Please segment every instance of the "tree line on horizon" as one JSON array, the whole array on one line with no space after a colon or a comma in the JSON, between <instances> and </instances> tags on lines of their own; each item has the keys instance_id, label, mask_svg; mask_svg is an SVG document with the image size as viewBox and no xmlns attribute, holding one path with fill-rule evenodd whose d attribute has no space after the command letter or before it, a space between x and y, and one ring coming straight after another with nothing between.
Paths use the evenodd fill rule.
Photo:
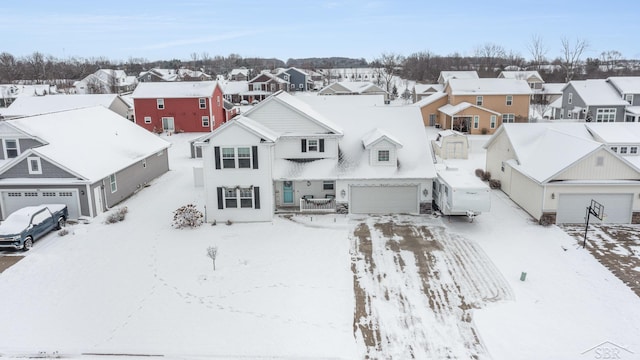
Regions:
<instances>
[{"instance_id":1,"label":"tree line on horizon","mask_svg":"<svg viewBox=\"0 0 640 360\"><path fill-rule=\"evenodd\" d=\"M202 71L211 75L227 75L232 69L244 67L257 75L261 70L288 67L296 67L307 70L349 68L374 68L389 75L396 75L405 79L425 83L435 83L441 71L456 70L476 70L480 77L496 77L499 72L506 69L526 69L539 71L546 82L567 82L573 79L596 78L604 78L609 76L640 75L640 62L623 58L621 53L614 50L602 52L599 57L588 57L583 61L582 56L589 46L585 39L577 39L572 42L565 38L561 40L562 49L561 56L554 59L547 59L548 49L539 37L533 35L528 46L531 58L527 60L519 54L491 42L476 47L472 56L463 56L456 52L448 55L439 55L427 50L413 53L407 56L386 52L371 61L360 58L337 57L289 58L286 62L275 58L244 58L237 54L211 56L206 52L190 54L190 59L184 60L177 59L150 61L144 58L130 58L126 61L113 61L104 57L90 58L73 57L62 59L36 51L30 55L17 57L7 52L0 52L0 83L28 82L37 83L55 82L63 86L60 82L80 80L100 69L116 69L123 70L129 75L138 76L141 72L154 68L176 69L185 68Z\"/></svg>"}]
</instances>

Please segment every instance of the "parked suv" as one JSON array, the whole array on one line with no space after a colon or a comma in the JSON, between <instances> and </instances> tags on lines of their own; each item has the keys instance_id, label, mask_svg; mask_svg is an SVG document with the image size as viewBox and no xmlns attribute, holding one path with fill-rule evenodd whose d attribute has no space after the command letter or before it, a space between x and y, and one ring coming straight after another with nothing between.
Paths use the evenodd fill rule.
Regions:
<instances>
[{"instance_id":1,"label":"parked suv","mask_svg":"<svg viewBox=\"0 0 640 360\"><path fill-rule=\"evenodd\" d=\"M59 229L65 226L68 215L68 210L66 205L58 204L46 204L42 205L25 207L16 211L8 216L0 225L0 248L11 248L27 250L31 249L35 240L47 234L54 229Z\"/></svg>"}]
</instances>

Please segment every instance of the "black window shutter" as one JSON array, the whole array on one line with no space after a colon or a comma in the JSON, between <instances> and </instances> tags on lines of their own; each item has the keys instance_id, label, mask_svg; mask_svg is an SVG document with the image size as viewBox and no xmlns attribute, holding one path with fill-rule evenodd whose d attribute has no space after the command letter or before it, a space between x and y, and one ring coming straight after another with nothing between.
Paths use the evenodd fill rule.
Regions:
<instances>
[{"instance_id":1,"label":"black window shutter","mask_svg":"<svg viewBox=\"0 0 640 360\"><path fill-rule=\"evenodd\" d=\"M260 209L260 196L259 187L254 187L254 208L256 209Z\"/></svg>"},{"instance_id":2,"label":"black window shutter","mask_svg":"<svg viewBox=\"0 0 640 360\"><path fill-rule=\"evenodd\" d=\"M220 156L220 147L216 146L217 147L214 147L215 166L216 169L221 169Z\"/></svg>"},{"instance_id":3,"label":"black window shutter","mask_svg":"<svg viewBox=\"0 0 640 360\"><path fill-rule=\"evenodd\" d=\"M302 152L306 152L307 150L307 148L306 139L302 139L301 142L301 148Z\"/></svg>"},{"instance_id":4,"label":"black window shutter","mask_svg":"<svg viewBox=\"0 0 640 360\"><path fill-rule=\"evenodd\" d=\"M222 187L217 187L217 195L218 205L218 209L222 209L224 208L223 203L224 205L223 198L223 191Z\"/></svg>"},{"instance_id":5,"label":"black window shutter","mask_svg":"<svg viewBox=\"0 0 640 360\"><path fill-rule=\"evenodd\" d=\"M324 152L324 139L319 139L319 152Z\"/></svg>"},{"instance_id":6,"label":"black window shutter","mask_svg":"<svg viewBox=\"0 0 640 360\"><path fill-rule=\"evenodd\" d=\"M253 165L253 169L258 169L258 150L257 146L252 146L252 153Z\"/></svg>"}]
</instances>

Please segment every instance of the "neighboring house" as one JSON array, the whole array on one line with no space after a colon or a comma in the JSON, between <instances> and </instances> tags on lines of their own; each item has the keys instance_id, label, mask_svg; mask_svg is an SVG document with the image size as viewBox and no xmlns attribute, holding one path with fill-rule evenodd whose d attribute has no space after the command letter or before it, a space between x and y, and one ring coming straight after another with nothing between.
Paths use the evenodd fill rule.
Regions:
<instances>
[{"instance_id":1,"label":"neighboring house","mask_svg":"<svg viewBox=\"0 0 640 360\"><path fill-rule=\"evenodd\" d=\"M640 77L626 76L624 77L609 77L607 80L616 90L620 97L625 100L628 104L626 107L624 122L640 122Z\"/></svg>"},{"instance_id":2,"label":"neighboring house","mask_svg":"<svg viewBox=\"0 0 640 360\"><path fill-rule=\"evenodd\" d=\"M283 69L277 73L277 76L289 83L289 87L288 91L292 92L299 91L308 91L313 89L314 84L309 74L302 70L298 69L294 67L289 67L291 68Z\"/></svg>"},{"instance_id":3,"label":"neighboring house","mask_svg":"<svg viewBox=\"0 0 640 360\"><path fill-rule=\"evenodd\" d=\"M228 76L228 79L232 81L248 81L249 77L250 70L246 68L242 67L243 68L238 68L232 69Z\"/></svg>"},{"instance_id":4,"label":"neighboring house","mask_svg":"<svg viewBox=\"0 0 640 360\"><path fill-rule=\"evenodd\" d=\"M412 105L420 109L422 115L424 126L432 126L441 127L441 125L438 121L439 113L439 109L444 106L448 104L448 94L443 92L437 92L427 96Z\"/></svg>"},{"instance_id":5,"label":"neighboring house","mask_svg":"<svg viewBox=\"0 0 640 360\"><path fill-rule=\"evenodd\" d=\"M271 221L274 211L315 211L353 213L403 213L416 214L428 212L431 208L431 189L435 171L424 130L418 110L412 107L371 106L383 100L372 97L327 97L309 96L295 97L280 91L204 138L198 145L202 147L207 214L207 222L244 221Z\"/></svg>"},{"instance_id":6,"label":"neighboring house","mask_svg":"<svg viewBox=\"0 0 640 360\"><path fill-rule=\"evenodd\" d=\"M133 91L133 90L137 84L137 78L134 76L127 76L124 70L99 69L94 73L89 75L83 79L74 83L76 94L118 94Z\"/></svg>"},{"instance_id":7,"label":"neighboring house","mask_svg":"<svg viewBox=\"0 0 640 360\"><path fill-rule=\"evenodd\" d=\"M318 91L318 95L384 95L387 100L389 96L387 91L376 85L370 82L344 81L330 84Z\"/></svg>"},{"instance_id":8,"label":"neighboring house","mask_svg":"<svg viewBox=\"0 0 640 360\"><path fill-rule=\"evenodd\" d=\"M591 122L625 122L625 109L629 104L615 89L606 79L591 79L589 80L577 80L571 81L563 88L562 107L560 114L560 119Z\"/></svg>"},{"instance_id":9,"label":"neighboring house","mask_svg":"<svg viewBox=\"0 0 640 360\"><path fill-rule=\"evenodd\" d=\"M437 108L436 122L442 129L450 129L472 134L492 134L502 123L523 122L528 122L531 90L525 80L484 78L480 79L468 79L450 78L446 84L443 94L446 94L446 104ZM434 104L441 105L445 100L443 95L437 95L443 97L428 107L421 106L422 115L432 117ZM422 118L425 124L431 124L430 119ZM426 102L437 93L424 100Z\"/></svg>"},{"instance_id":10,"label":"neighboring house","mask_svg":"<svg viewBox=\"0 0 640 360\"><path fill-rule=\"evenodd\" d=\"M412 90L412 97L414 103L419 101L426 97L439 92L443 92L444 88L443 84L415 84Z\"/></svg>"},{"instance_id":11,"label":"neighboring house","mask_svg":"<svg viewBox=\"0 0 640 360\"><path fill-rule=\"evenodd\" d=\"M57 94L57 86L48 84L34 85L5 84L0 84L0 108L10 106L18 97L31 97L48 95L53 94Z\"/></svg>"},{"instance_id":12,"label":"neighboring house","mask_svg":"<svg viewBox=\"0 0 640 360\"><path fill-rule=\"evenodd\" d=\"M638 151L640 147L640 134L637 129L637 124L607 124L611 129L602 128L602 124L568 123L503 124L486 144L486 171L491 172L492 178L500 181L502 191L541 224L566 223L584 223L587 209L593 199L604 205L605 223L640 223L640 177ZM622 141L609 144L602 141L612 141L609 134L615 130ZM629 157L620 154L623 145L628 147ZM636 153L631 155L632 146ZM605 129L608 135L602 134Z\"/></svg>"},{"instance_id":13,"label":"neighboring house","mask_svg":"<svg viewBox=\"0 0 640 360\"><path fill-rule=\"evenodd\" d=\"M527 82L532 90L542 90L544 81L540 74L536 71L501 71L498 76L498 78L513 79L518 79L527 81Z\"/></svg>"},{"instance_id":14,"label":"neighboring house","mask_svg":"<svg viewBox=\"0 0 640 360\"><path fill-rule=\"evenodd\" d=\"M188 81L212 81L212 76L198 70L192 70L184 68L174 69L167 69L153 68L147 71L141 72L137 78L139 82L165 82Z\"/></svg>"},{"instance_id":15,"label":"neighboring house","mask_svg":"<svg viewBox=\"0 0 640 360\"><path fill-rule=\"evenodd\" d=\"M209 132L216 128L233 117L235 113L225 110L222 90L218 82L214 81L196 82L146 83L140 83L132 95L134 103L135 122L147 130L155 132Z\"/></svg>"},{"instance_id":16,"label":"neighboring house","mask_svg":"<svg viewBox=\"0 0 640 360\"><path fill-rule=\"evenodd\" d=\"M38 115L42 114L98 106L102 106L111 110L122 117L130 119L131 107L122 97L116 94L85 94L83 95L74 94L70 95L55 95L32 97L20 97L16 100L6 109L0 110L0 115L7 119L11 118Z\"/></svg>"},{"instance_id":17,"label":"neighboring house","mask_svg":"<svg viewBox=\"0 0 640 360\"><path fill-rule=\"evenodd\" d=\"M289 91L289 82L267 71L265 71L248 81L248 91L244 94L249 102L253 102L254 100L261 101L272 94L281 91Z\"/></svg>"},{"instance_id":18,"label":"neighboring house","mask_svg":"<svg viewBox=\"0 0 640 360\"><path fill-rule=\"evenodd\" d=\"M532 101L532 103L537 104L542 104L547 105L552 103L558 99L562 97L563 89L566 85L566 83L544 83L541 90L534 90Z\"/></svg>"},{"instance_id":19,"label":"neighboring house","mask_svg":"<svg viewBox=\"0 0 640 360\"><path fill-rule=\"evenodd\" d=\"M213 79L211 75L207 74L200 70L193 70L184 68L180 68L177 72L180 80L183 81L210 81Z\"/></svg>"},{"instance_id":20,"label":"neighboring house","mask_svg":"<svg viewBox=\"0 0 640 360\"><path fill-rule=\"evenodd\" d=\"M434 154L442 159L467 159L469 146L468 139L466 135L453 130L444 130L439 132L437 138L431 141L432 147Z\"/></svg>"},{"instance_id":21,"label":"neighboring house","mask_svg":"<svg viewBox=\"0 0 640 360\"><path fill-rule=\"evenodd\" d=\"M474 70L475 71L441 71L438 80L438 84L445 85L451 79L479 79L478 73Z\"/></svg>"},{"instance_id":22,"label":"neighboring house","mask_svg":"<svg viewBox=\"0 0 640 360\"><path fill-rule=\"evenodd\" d=\"M107 210L145 187L148 182L168 171L168 149L171 144L144 130L110 110L100 106L92 107L8 120L0 122L0 134L2 149L0 153L0 215L2 219L12 212L25 206L47 203L62 203L68 206L70 218L93 217Z\"/></svg>"},{"instance_id":23,"label":"neighboring house","mask_svg":"<svg viewBox=\"0 0 640 360\"><path fill-rule=\"evenodd\" d=\"M234 104L239 104L243 100L249 100L247 93L249 90L248 81L228 81L220 82L224 96L224 98Z\"/></svg>"}]
</instances>

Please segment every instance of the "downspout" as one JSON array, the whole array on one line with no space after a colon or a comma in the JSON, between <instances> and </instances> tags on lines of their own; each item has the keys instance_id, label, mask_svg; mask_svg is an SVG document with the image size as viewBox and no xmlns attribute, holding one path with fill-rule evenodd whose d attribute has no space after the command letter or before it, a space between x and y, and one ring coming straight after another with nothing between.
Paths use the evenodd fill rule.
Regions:
<instances>
[{"instance_id":1,"label":"downspout","mask_svg":"<svg viewBox=\"0 0 640 360\"><path fill-rule=\"evenodd\" d=\"M214 95L215 97L215 89L212 97L209 98L209 120L210 118L209 124L210 132L214 129L215 125L215 116L213 115L212 98Z\"/></svg>"},{"instance_id":2,"label":"downspout","mask_svg":"<svg viewBox=\"0 0 640 360\"><path fill-rule=\"evenodd\" d=\"M91 218L95 217L96 216L96 212L94 210L94 203L92 195L93 195L91 191L90 190L90 184L87 183L85 186L86 188L86 192L88 201L89 209L89 214Z\"/></svg>"}]
</instances>

